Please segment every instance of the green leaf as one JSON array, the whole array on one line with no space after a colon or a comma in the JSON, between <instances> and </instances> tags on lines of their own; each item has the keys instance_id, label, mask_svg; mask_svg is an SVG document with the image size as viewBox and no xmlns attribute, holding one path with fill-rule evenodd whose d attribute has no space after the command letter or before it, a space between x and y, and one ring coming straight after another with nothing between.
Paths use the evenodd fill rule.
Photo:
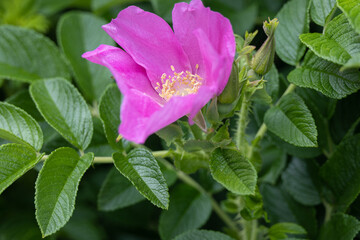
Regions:
<instances>
[{"instance_id":1,"label":"green leaf","mask_svg":"<svg viewBox=\"0 0 360 240\"><path fill-rule=\"evenodd\" d=\"M168 146L170 146L173 141L182 137L183 135L183 131L182 131L180 126L176 124L171 124L167 126L156 132L156 136L157 135L165 141Z\"/></svg>"},{"instance_id":2,"label":"green leaf","mask_svg":"<svg viewBox=\"0 0 360 240\"><path fill-rule=\"evenodd\" d=\"M234 239L220 232L211 231L207 230L193 230L182 234L173 239L176 240L196 240L194 239L201 240L232 240Z\"/></svg>"},{"instance_id":3,"label":"green leaf","mask_svg":"<svg viewBox=\"0 0 360 240\"><path fill-rule=\"evenodd\" d=\"M345 14L348 18L351 24L356 31L360 34L360 2L357 0L337 0L338 6Z\"/></svg>"},{"instance_id":4,"label":"green leaf","mask_svg":"<svg viewBox=\"0 0 360 240\"><path fill-rule=\"evenodd\" d=\"M34 82L30 87L31 96L35 102L38 109L47 122L62 135L65 139L78 148L83 150L87 148L91 140L93 132L93 125L90 111L84 100L76 88L68 82L62 79L57 78Z\"/></svg>"},{"instance_id":5,"label":"green leaf","mask_svg":"<svg viewBox=\"0 0 360 240\"><path fill-rule=\"evenodd\" d=\"M265 105L270 105L272 102L273 101L271 97L267 92L264 85L264 87L260 88L254 92L254 93L251 97L251 101L253 101L255 103Z\"/></svg>"},{"instance_id":6,"label":"green leaf","mask_svg":"<svg viewBox=\"0 0 360 240\"><path fill-rule=\"evenodd\" d=\"M266 214L263 209L263 200L258 188L256 188L256 191L254 195L242 196L236 195L232 197L231 198L229 193L228 198L229 202L231 201L236 204L237 203L233 201L235 200L236 202L236 197L238 198L237 199L241 217L242 217L247 221L249 221L261 218L264 216L267 218Z\"/></svg>"},{"instance_id":7,"label":"green leaf","mask_svg":"<svg viewBox=\"0 0 360 240\"><path fill-rule=\"evenodd\" d=\"M318 146L317 148L311 147L298 147L286 142L276 135L270 131L268 131L268 135L270 136L270 140L276 145L280 148L284 150L290 155L301 158L313 158L321 155L322 153L321 149Z\"/></svg>"},{"instance_id":8,"label":"green leaf","mask_svg":"<svg viewBox=\"0 0 360 240\"><path fill-rule=\"evenodd\" d=\"M270 227L268 234L271 240L283 239L287 239L287 234L305 234L307 233L305 229L297 224L291 223L277 223Z\"/></svg>"},{"instance_id":9,"label":"green leaf","mask_svg":"<svg viewBox=\"0 0 360 240\"><path fill-rule=\"evenodd\" d=\"M62 77L66 79L70 79L69 71L64 59L55 45L52 41L35 31L18 27L4 25L0 27L0 78L5 78L28 82L32 82L40 79L56 77Z\"/></svg>"},{"instance_id":10,"label":"green leaf","mask_svg":"<svg viewBox=\"0 0 360 240\"><path fill-rule=\"evenodd\" d=\"M274 63L270 70L264 77L265 81L266 79L265 88L267 92L273 100L274 100L278 99L279 89L279 73Z\"/></svg>"},{"instance_id":11,"label":"green leaf","mask_svg":"<svg viewBox=\"0 0 360 240\"><path fill-rule=\"evenodd\" d=\"M312 89L306 88L296 88L295 92L303 99L310 110L313 114L316 113L316 114L321 116L326 119L330 119L333 115L335 110L337 100L333 99L330 99L321 93Z\"/></svg>"},{"instance_id":12,"label":"green leaf","mask_svg":"<svg viewBox=\"0 0 360 240\"><path fill-rule=\"evenodd\" d=\"M115 84L108 87L105 91L103 95L100 100L99 109L99 114L104 126L105 132L106 137L110 145L115 149L123 150L122 141L116 141L118 134L118 128L120 124L120 110L121 94L117 86Z\"/></svg>"},{"instance_id":13,"label":"green leaf","mask_svg":"<svg viewBox=\"0 0 360 240\"><path fill-rule=\"evenodd\" d=\"M311 206L316 205L321 203L321 198L319 193L316 187L316 181L314 182L313 178L317 177L318 168L312 160L302 160L297 158L293 158L287 169L283 172L282 177L284 187L291 196L297 201L305 205Z\"/></svg>"},{"instance_id":14,"label":"green leaf","mask_svg":"<svg viewBox=\"0 0 360 240\"><path fill-rule=\"evenodd\" d=\"M230 19L230 20L233 24L234 32L241 35L245 35L243 34L250 29L254 29L253 28L256 23L256 19L258 15L258 5L252 1L248 1L248 4L240 9L234 10L234 8L232 8L228 11L224 13L225 16ZM238 6L240 5L244 5L246 4L238 4L241 2L234 2L232 3ZM218 8L220 9L214 11L224 12L224 8Z\"/></svg>"},{"instance_id":15,"label":"green leaf","mask_svg":"<svg viewBox=\"0 0 360 240\"><path fill-rule=\"evenodd\" d=\"M215 147L215 146L211 141L205 140L189 140L185 142L183 147L185 151L190 152L203 151L208 152L212 151Z\"/></svg>"},{"instance_id":16,"label":"green leaf","mask_svg":"<svg viewBox=\"0 0 360 240\"><path fill-rule=\"evenodd\" d=\"M0 138L2 138L10 141L29 145L33 147L38 151L41 149L43 142L43 134L40 127L36 121L28 114L23 110L8 103L0 102Z\"/></svg>"},{"instance_id":17,"label":"green leaf","mask_svg":"<svg viewBox=\"0 0 360 240\"><path fill-rule=\"evenodd\" d=\"M97 13L106 11L112 7L119 5L134 4L137 2L140 2L144 0L92 0L91 3L91 9L95 12Z\"/></svg>"},{"instance_id":18,"label":"green leaf","mask_svg":"<svg viewBox=\"0 0 360 240\"><path fill-rule=\"evenodd\" d=\"M67 224L61 229L61 236L65 236L69 240L101 240L106 239L105 231L100 225L97 218L98 212L94 210L92 206L87 205L87 201L83 203L79 201L75 210L71 218ZM79 195L81 196L81 192Z\"/></svg>"},{"instance_id":19,"label":"green leaf","mask_svg":"<svg viewBox=\"0 0 360 240\"><path fill-rule=\"evenodd\" d=\"M326 223L323 227L320 233L319 240L339 240L337 239L346 240L350 240L354 239L356 235L360 230L360 223L355 217L341 213L337 213L332 216L329 222Z\"/></svg>"},{"instance_id":20,"label":"green leaf","mask_svg":"<svg viewBox=\"0 0 360 240\"><path fill-rule=\"evenodd\" d=\"M276 52L279 57L285 62L291 65L295 66L300 60L304 53L306 48L299 39L300 34L309 32L309 0L291 0L283 6L277 15L279 21L279 25L275 33L276 45Z\"/></svg>"},{"instance_id":21,"label":"green leaf","mask_svg":"<svg viewBox=\"0 0 360 240\"><path fill-rule=\"evenodd\" d=\"M306 45L318 56L334 63L342 65L346 63L349 59L356 55L360 53L360 48L358 47L360 44L360 35L355 32L350 25L347 20L344 14L340 14L331 21L327 26L325 30L324 34L316 33L308 33L300 35L300 40Z\"/></svg>"},{"instance_id":22,"label":"green leaf","mask_svg":"<svg viewBox=\"0 0 360 240\"><path fill-rule=\"evenodd\" d=\"M260 152L262 163L261 170L259 174L260 177L262 182L267 182L273 184L275 184L278 178L285 167L286 163L287 156L285 151L275 145L267 143L266 146L263 142L262 145Z\"/></svg>"},{"instance_id":23,"label":"green leaf","mask_svg":"<svg viewBox=\"0 0 360 240\"><path fill-rule=\"evenodd\" d=\"M261 184L260 191L263 197L264 204L264 208L268 215L270 222L274 224L281 222L290 222L295 223L305 228L308 233L309 239L316 239L315 237L317 234L317 224L315 208L305 206L295 201L287 192L282 189L278 187L267 184Z\"/></svg>"},{"instance_id":24,"label":"green leaf","mask_svg":"<svg viewBox=\"0 0 360 240\"><path fill-rule=\"evenodd\" d=\"M43 118L37 109L35 104L31 97L29 92L28 89L26 89L17 92L8 97L5 101L6 102L10 104L14 105L20 108L32 116L36 121L41 122L45 120Z\"/></svg>"},{"instance_id":25,"label":"green leaf","mask_svg":"<svg viewBox=\"0 0 360 240\"><path fill-rule=\"evenodd\" d=\"M151 152L145 149L141 148L137 148L132 150L126 157L119 153L114 153L113 156L114 162L116 167L124 176L128 178L141 194L149 200L155 205L163 209L167 209L169 204L169 195L167 185L163 175L157 162Z\"/></svg>"},{"instance_id":26,"label":"green leaf","mask_svg":"<svg viewBox=\"0 0 360 240\"><path fill-rule=\"evenodd\" d=\"M233 27L234 33L239 35L244 36L245 32L253 29L254 25L256 24L256 20L259 15L259 9L258 2L250 1L235 1L229 0L231 1L225 0L227 1L221 0L203 0L205 6L210 7L214 11L219 12L231 21ZM241 49L243 41L240 40ZM276 3L271 5L272 8L275 4L276 9ZM168 0L166 0L159 0L164 2ZM274 13L270 14L273 15Z\"/></svg>"},{"instance_id":27,"label":"green leaf","mask_svg":"<svg viewBox=\"0 0 360 240\"><path fill-rule=\"evenodd\" d=\"M292 71L288 76L288 80L298 86L311 88L316 90L331 98L339 99L343 98L348 95L355 92L360 89L360 79L359 81L360 73L356 69L340 71L340 66L336 64L327 61L316 56L313 52L309 51L306 55L303 64L303 66Z\"/></svg>"},{"instance_id":28,"label":"green leaf","mask_svg":"<svg viewBox=\"0 0 360 240\"><path fill-rule=\"evenodd\" d=\"M231 140L229 130L230 120L228 119L216 132L214 136L211 137L211 141L213 141L216 145L220 146L223 145L227 145L231 143Z\"/></svg>"},{"instance_id":29,"label":"green leaf","mask_svg":"<svg viewBox=\"0 0 360 240\"><path fill-rule=\"evenodd\" d=\"M188 174L194 173L201 168L208 168L208 155L203 152L204 151L190 152L182 151L181 153L177 152L173 152L174 158L174 163L176 167L177 168L182 171Z\"/></svg>"},{"instance_id":30,"label":"green leaf","mask_svg":"<svg viewBox=\"0 0 360 240\"><path fill-rule=\"evenodd\" d=\"M98 209L104 211L112 211L120 208L124 208L131 205L135 204L145 199L136 189L128 179L123 176L113 167L108 174L100 190L98 197Z\"/></svg>"},{"instance_id":31,"label":"green leaf","mask_svg":"<svg viewBox=\"0 0 360 240\"><path fill-rule=\"evenodd\" d=\"M256 171L252 164L239 152L235 150L218 148L212 152L210 162L210 169L214 179L221 183L226 188L230 191L238 194L245 195L254 194L256 185L257 177Z\"/></svg>"},{"instance_id":32,"label":"green leaf","mask_svg":"<svg viewBox=\"0 0 360 240\"><path fill-rule=\"evenodd\" d=\"M56 0L38 0L36 1L38 7L41 12L47 15L53 15L53 14L62 10L68 7L73 4L76 0L64 0L60 1Z\"/></svg>"},{"instance_id":33,"label":"green leaf","mask_svg":"<svg viewBox=\"0 0 360 240\"><path fill-rule=\"evenodd\" d=\"M113 148L109 145L105 135L103 125L101 120L97 117L92 117L93 125L93 134L91 142L87 148L85 152L93 152L95 156L110 156L115 152Z\"/></svg>"},{"instance_id":34,"label":"green leaf","mask_svg":"<svg viewBox=\"0 0 360 240\"><path fill-rule=\"evenodd\" d=\"M210 198L206 195L201 193L187 185L181 184L176 187L172 192L170 201L171 203L168 211L162 211L159 222L159 232L162 240L168 240L172 239L178 235L187 231L198 228L205 224L210 215L212 209L211 206L211 202Z\"/></svg>"},{"instance_id":35,"label":"green leaf","mask_svg":"<svg viewBox=\"0 0 360 240\"><path fill-rule=\"evenodd\" d=\"M170 0L172 1L166 0L150 0L150 1L155 13L160 16L167 21L170 22L172 21L172 9L174 8L174 4L182 1L180 0Z\"/></svg>"},{"instance_id":36,"label":"green leaf","mask_svg":"<svg viewBox=\"0 0 360 240\"><path fill-rule=\"evenodd\" d=\"M160 168L163 174L167 184L169 187L173 185L176 181L177 179L177 175L175 170L169 169L164 165L160 163Z\"/></svg>"},{"instance_id":37,"label":"green leaf","mask_svg":"<svg viewBox=\"0 0 360 240\"><path fill-rule=\"evenodd\" d=\"M265 113L264 121L268 129L280 137L284 140L296 146L305 147L317 147L317 132L314 120L309 110L303 101L299 96L294 93L291 93L286 95L280 100L278 105L271 108Z\"/></svg>"},{"instance_id":38,"label":"green leaf","mask_svg":"<svg viewBox=\"0 0 360 240\"><path fill-rule=\"evenodd\" d=\"M75 201L79 183L81 178L85 172L90 166L94 158L93 153L88 153L80 157L74 149L65 147L56 150L50 154L39 174L36 184L35 204L36 210L36 218L43 236L44 237L54 233L64 226L71 216L75 206Z\"/></svg>"},{"instance_id":39,"label":"green leaf","mask_svg":"<svg viewBox=\"0 0 360 240\"><path fill-rule=\"evenodd\" d=\"M347 69L354 68L360 68L360 54L358 54L356 55L347 61L344 66L339 70L342 71L343 71Z\"/></svg>"},{"instance_id":40,"label":"green leaf","mask_svg":"<svg viewBox=\"0 0 360 240\"><path fill-rule=\"evenodd\" d=\"M21 210L15 207L11 207L4 205L1 206L6 206L6 208L12 212L1 216L5 219L1 222L0 231L0 239L3 240L37 240L41 239L41 234L31 211L29 208L22 208ZM26 198L30 198L30 196L26 194ZM18 206L18 202L13 205Z\"/></svg>"},{"instance_id":41,"label":"green leaf","mask_svg":"<svg viewBox=\"0 0 360 240\"><path fill-rule=\"evenodd\" d=\"M27 172L29 170L34 167L37 162L41 159L42 155L37 156L35 150L29 146L18 144L14 144L5 144L0 146L0 194L10 185L17 179Z\"/></svg>"},{"instance_id":42,"label":"green leaf","mask_svg":"<svg viewBox=\"0 0 360 240\"><path fill-rule=\"evenodd\" d=\"M333 139L335 143L340 143L346 135L354 123L360 116L360 104L358 104L360 99L360 91L347 97L337 102L335 111L331 119L329 130Z\"/></svg>"},{"instance_id":43,"label":"green leaf","mask_svg":"<svg viewBox=\"0 0 360 240\"><path fill-rule=\"evenodd\" d=\"M36 1L28 0L4 0L0 2L0 7L1 15L0 20L1 24L5 24L14 25L20 26L24 28L33 29L39 32L46 32L48 29L50 23L47 18L38 12Z\"/></svg>"},{"instance_id":44,"label":"green leaf","mask_svg":"<svg viewBox=\"0 0 360 240\"><path fill-rule=\"evenodd\" d=\"M106 21L90 13L80 12L70 12L63 15L62 16L57 27L57 35L58 41L62 50L70 62L74 72L76 82L84 95L88 100L95 100L100 98L108 84L112 83L111 74L108 69L103 66L92 63L81 57L82 54L96 48L101 44L114 45L114 41L110 37L101 27L107 23Z\"/></svg>"},{"instance_id":45,"label":"green leaf","mask_svg":"<svg viewBox=\"0 0 360 240\"><path fill-rule=\"evenodd\" d=\"M358 161L360 158L360 136L359 134L352 137L346 138L336 149L329 160L321 167L320 172L321 175L331 188L336 198L336 205L341 209L346 209L356 198L360 192L360 162Z\"/></svg>"},{"instance_id":46,"label":"green leaf","mask_svg":"<svg viewBox=\"0 0 360 240\"><path fill-rule=\"evenodd\" d=\"M314 0L312 1L311 10L311 16L314 22L321 26L324 26L327 18L332 11L336 4L336 0Z\"/></svg>"}]
</instances>

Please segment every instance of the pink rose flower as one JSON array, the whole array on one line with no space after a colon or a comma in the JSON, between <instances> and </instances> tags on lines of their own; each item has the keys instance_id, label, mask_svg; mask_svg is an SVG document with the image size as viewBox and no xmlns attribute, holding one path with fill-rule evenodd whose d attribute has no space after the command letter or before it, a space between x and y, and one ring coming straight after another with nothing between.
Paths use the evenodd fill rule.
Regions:
<instances>
[{"instance_id":1,"label":"pink rose flower","mask_svg":"<svg viewBox=\"0 0 360 240\"><path fill-rule=\"evenodd\" d=\"M152 13L147 12L135 6L131 6L121 11L110 23L103 26L104 30L120 45L122 49L106 45L101 45L95 50L84 53L83 57L90 61L107 67L113 75L124 97L121 108L119 133L126 139L138 143L144 143L148 136L184 116L188 115L190 124L193 124L193 118L210 99L221 93L226 85L230 75L235 53L235 39L230 21L219 13L204 7L201 0L192 0L190 4L184 3L175 4L172 14L174 31L162 18Z\"/></svg>"}]
</instances>

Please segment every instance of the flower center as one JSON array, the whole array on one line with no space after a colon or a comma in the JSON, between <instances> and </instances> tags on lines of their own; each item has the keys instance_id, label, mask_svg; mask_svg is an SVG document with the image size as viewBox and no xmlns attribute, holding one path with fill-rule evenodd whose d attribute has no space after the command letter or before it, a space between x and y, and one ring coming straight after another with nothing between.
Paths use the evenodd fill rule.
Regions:
<instances>
[{"instance_id":1,"label":"flower center","mask_svg":"<svg viewBox=\"0 0 360 240\"><path fill-rule=\"evenodd\" d=\"M185 96L189 94L193 94L197 93L199 89L202 84L202 79L197 73L199 66L197 63L196 66L195 75L188 71L181 71L180 73L176 72L174 67L175 66L171 65L171 70L173 71L173 75L166 75L164 72L161 77L161 85L158 81L155 89L159 91L159 96L167 101L171 99L171 97L176 96Z\"/></svg>"}]
</instances>

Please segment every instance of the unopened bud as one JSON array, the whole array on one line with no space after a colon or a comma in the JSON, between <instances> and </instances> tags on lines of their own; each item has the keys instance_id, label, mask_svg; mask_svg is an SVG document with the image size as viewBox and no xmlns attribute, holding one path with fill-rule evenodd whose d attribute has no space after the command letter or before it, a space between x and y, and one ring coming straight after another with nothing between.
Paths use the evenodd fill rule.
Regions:
<instances>
[{"instance_id":1,"label":"unopened bud","mask_svg":"<svg viewBox=\"0 0 360 240\"><path fill-rule=\"evenodd\" d=\"M206 116L208 121L213 124L218 122L219 120L219 115L217 105L217 97L215 96L212 100L208 108L207 109Z\"/></svg>"},{"instance_id":2,"label":"unopened bud","mask_svg":"<svg viewBox=\"0 0 360 240\"><path fill-rule=\"evenodd\" d=\"M279 23L277 19L276 18L268 22L266 21L264 22L263 27L264 31L268 37L261 47L257 52L253 58L251 62L251 67L257 74L264 75L269 71L274 61L275 49L275 38L274 34L278 24Z\"/></svg>"},{"instance_id":3,"label":"unopened bud","mask_svg":"<svg viewBox=\"0 0 360 240\"><path fill-rule=\"evenodd\" d=\"M231 103L237 99L240 87L239 78L239 72L236 63L233 63L232 71L227 84L225 88L222 93L218 96L218 99L220 103L227 104Z\"/></svg>"}]
</instances>

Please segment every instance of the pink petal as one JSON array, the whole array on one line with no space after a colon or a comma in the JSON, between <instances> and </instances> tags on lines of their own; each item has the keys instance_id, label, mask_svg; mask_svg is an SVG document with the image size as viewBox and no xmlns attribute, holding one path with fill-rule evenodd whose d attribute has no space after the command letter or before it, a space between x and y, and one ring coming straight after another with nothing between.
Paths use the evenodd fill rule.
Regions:
<instances>
[{"instance_id":1,"label":"pink petal","mask_svg":"<svg viewBox=\"0 0 360 240\"><path fill-rule=\"evenodd\" d=\"M122 121L118 132L126 139L140 144L144 143L147 137L166 126L174 122L185 115L190 114L189 119L190 124L193 124L192 119L209 100L214 96L214 92L213 92L205 86L199 90L198 94L193 94L182 97L183 96L174 96L162 107L155 102L152 98L135 90L131 90L131 94L126 95L122 104L121 115Z\"/></svg>"},{"instance_id":2,"label":"pink petal","mask_svg":"<svg viewBox=\"0 0 360 240\"><path fill-rule=\"evenodd\" d=\"M206 83L204 84L214 89L214 91L218 96L222 92L226 85L228 81L231 72L232 64L233 60L229 61L227 57L218 53L211 44L205 32L201 29L194 30L194 35L197 40L199 44L199 49L203 57L203 62L204 74Z\"/></svg>"},{"instance_id":3,"label":"pink petal","mask_svg":"<svg viewBox=\"0 0 360 240\"><path fill-rule=\"evenodd\" d=\"M177 71L191 70L188 58L174 34L170 26L162 19L153 13L147 12L135 6L130 6L119 13L116 19L113 19L110 23L103 26L103 28L138 64L145 68L153 86L159 81L163 73L172 74L170 66L173 65Z\"/></svg>"},{"instance_id":4,"label":"pink petal","mask_svg":"<svg viewBox=\"0 0 360 240\"><path fill-rule=\"evenodd\" d=\"M136 63L134 61L128 54L119 48L111 46L105 45L100 45L97 49L85 53L81 56L94 63L102 65L108 68L114 76L118 86L123 94L126 95L132 89L136 89L139 91L143 92L154 99L161 104L164 100L158 96L158 94L151 85L146 73L145 69Z\"/></svg>"},{"instance_id":5,"label":"pink petal","mask_svg":"<svg viewBox=\"0 0 360 240\"><path fill-rule=\"evenodd\" d=\"M196 95L190 95L183 97L174 97L162 107L161 107L148 96L136 90L132 90L125 98L122 104L121 113L121 124L118 132L126 139L140 144L144 143L147 137L166 126L174 122L178 119L184 116L190 112Z\"/></svg>"},{"instance_id":6,"label":"pink petal","mask_svg":"<svg viewBox=\"0 0 360 240\"><path fill-rule=\"evenodd\" d=\"M192 126L193 122L194 124L193 120L192 120L201 109L203 107L216 95L216 93L215 89L207 87L208 86L204 86L200 88L198 93L196 94L196 98L192 104L192 108L190 112L189 113L189 122Z\"/></svg>"},{"instance_id":7,"label":"pink petal","mask_svg":"<svg viewBox=\"0 0 360 240\"><path fill-rule=\"evenodd\" d=\"M173 15L173 26L176 37L178 38L183 48L189 57L190 62L193 69L196 64L200 65L199 72L199 76L205 76L206 81L215 81L210 84L218 84L218 89L217 94L220 94L226 84L231 72L232 63L234 59L235 51L235 39L230 21L219 13L211 11L209 8L205 8L200 0L193 0L190 4L184 3L176 3L172 13ZM215 53L217 53L221 60L225 73L222 77L226 79L211 79L212 76L205 75L212 72L208 69L204 69L210 67L208 63L209 61L208 57L204 49L203 44L211 46ZM197 35L198 41L194 39L195 32L200 30L206 35L199 39L199 35ZM209 42L204 42L205 38Z\"/></svg>"},{"instance_id":8,"label":"pink petal","mask_svg":"<svg viewBox=\"0 0 360 240\"><path fill-rule=\"evenodd\" d=\"M131 89L128 93L124 98L121 107L121 123L119 129L119 133L126 139L133 142L141 144L145 142L146 138L157 130L153 132L149 132L149 120L153 115L155 113L161 110L162 108L157 102L147 95L135 89ZM161 126L163 127L167 125Z\"/></svg>"}]
</instances>

